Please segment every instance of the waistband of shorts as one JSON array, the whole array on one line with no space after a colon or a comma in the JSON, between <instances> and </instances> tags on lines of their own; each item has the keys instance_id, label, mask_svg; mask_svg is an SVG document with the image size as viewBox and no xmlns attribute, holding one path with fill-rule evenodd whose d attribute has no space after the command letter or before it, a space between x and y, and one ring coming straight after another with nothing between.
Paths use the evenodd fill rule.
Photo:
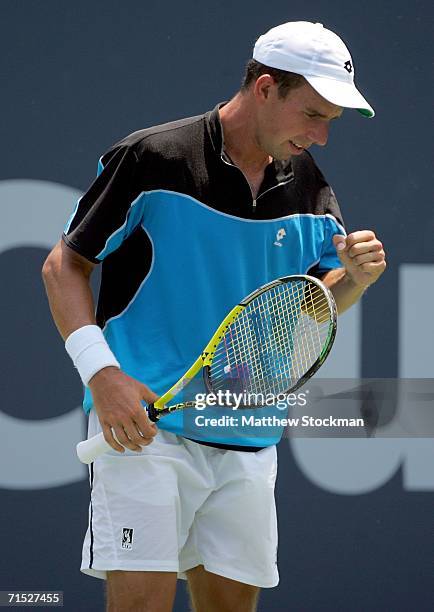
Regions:
<instances>
[{"instance_id":1,"label":"waistband of shorts","mask_svg":"<svg viewBox=\"0 0 434 612\"><path fill-rule=\"evenodd\" d=\"M247 452L258 452L268 447L245 446L243 445L228 445L224 444L193 439L185 437L187 439L191 441L199 444L224 450L229 450Z\"/></svg>"}]
</instances>

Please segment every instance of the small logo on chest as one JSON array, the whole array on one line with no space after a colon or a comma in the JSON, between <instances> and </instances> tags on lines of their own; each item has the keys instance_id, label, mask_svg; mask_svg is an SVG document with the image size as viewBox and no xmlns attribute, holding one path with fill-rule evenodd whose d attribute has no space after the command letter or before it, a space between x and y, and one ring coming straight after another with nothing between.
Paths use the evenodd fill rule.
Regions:
<instances>
[{"instance_id":1,"label":"small logo on chest","mask_svg":"<svg viewBox=\"0 0 434 612\"><path fill-rule=\"evenodd\" d=\"M286 232L284 228L282 228L277 231L276 236L274 243L275 246L281 247L283 246L282 242L285 236L286 236Z\"/></svg>"}]
</instances>

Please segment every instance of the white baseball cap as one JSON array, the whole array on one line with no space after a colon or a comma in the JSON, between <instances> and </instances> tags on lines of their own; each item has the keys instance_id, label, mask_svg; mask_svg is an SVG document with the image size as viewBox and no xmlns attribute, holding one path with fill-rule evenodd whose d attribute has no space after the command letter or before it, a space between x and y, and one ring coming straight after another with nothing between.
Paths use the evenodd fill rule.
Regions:
<instances>
[{"instance_id":1,"label":"white baseball cap","mask_svg":"<svg viewBox=\"0 0 434 612\"><path fill-rule=\"evenodd\" d=\"M323 97L330 102L341 107L356 108L362 115L372 118L376 113L357 89L354 83L354 65L349 51L339 36L327 29L320 23L299 21L285 23L271 29L259 38L254 46L253 59L269 67L295 73L303 76L312 87Z\"/></svg>"}]
</instances>

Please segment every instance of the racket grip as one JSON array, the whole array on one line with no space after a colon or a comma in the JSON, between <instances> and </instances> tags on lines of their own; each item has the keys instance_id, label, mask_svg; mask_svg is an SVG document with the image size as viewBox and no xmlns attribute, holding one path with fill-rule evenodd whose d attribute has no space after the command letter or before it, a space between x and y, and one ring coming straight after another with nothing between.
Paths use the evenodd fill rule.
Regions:
<instances>
[{"instance_id":1,"label":"racket grip","mask_svg":"<svg viewBox=\"0 0 434 612\"><path fill-rule=\"evenodd\" d=\"M76 450L78 458L82 463L89 464L93 462L98 457L108 451L112 449L112 448L106 441L102 432L88 439L77 444Z\"/></svg>"},{"instance_id":2,"label":"racket grip","mask_svg":"<svg viewBox=\"0 0 434 612\"><path fill-rule=\"evenodd\" d=\"M77 444L76 450L78 458L82 463L89 464L93 462L96 458L113 449L106 441L102 432L92 437ZM146 406L149 418L152 422L156 422L159 420L161 412L154 407L154 404L150 404Z\"/></svg>"},{"instance_id":3,"label":"racket grip","mask_svg":"<svg viewBox=\"0 0 434 612\"><path fill-rule=\"evenodd\" d=\"M94 436L77 444L76 450L78 458L82 463L89 464L93 462L98 457L113 449L106 441L102 432ZM153 404L147 405L148 417L153 422L158 422L161 413L155 408Z\"/></svg>"}]
</instances>

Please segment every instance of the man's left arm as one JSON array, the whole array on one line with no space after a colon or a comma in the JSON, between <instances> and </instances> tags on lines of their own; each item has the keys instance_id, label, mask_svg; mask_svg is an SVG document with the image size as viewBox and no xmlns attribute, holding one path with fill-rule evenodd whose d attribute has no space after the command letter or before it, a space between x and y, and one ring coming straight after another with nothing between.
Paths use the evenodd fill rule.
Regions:
<instances>
[{"instance_id":1,"label":"man's left arm","mask_svg":"<svg viewBox=\"0 0 434 612\"><path fill-rule=\"evenodd\" d=\"M322 276L322 281L329 287L333 294L338 308L338 312L342 313L360 299L365 290L371 285L376 282L386 268L385 254L382 243L377 239L374 232L370 230L360 230L345 236L337 234L332 237L342 268L331 270Z\"/></svg>"}]
</instances>

